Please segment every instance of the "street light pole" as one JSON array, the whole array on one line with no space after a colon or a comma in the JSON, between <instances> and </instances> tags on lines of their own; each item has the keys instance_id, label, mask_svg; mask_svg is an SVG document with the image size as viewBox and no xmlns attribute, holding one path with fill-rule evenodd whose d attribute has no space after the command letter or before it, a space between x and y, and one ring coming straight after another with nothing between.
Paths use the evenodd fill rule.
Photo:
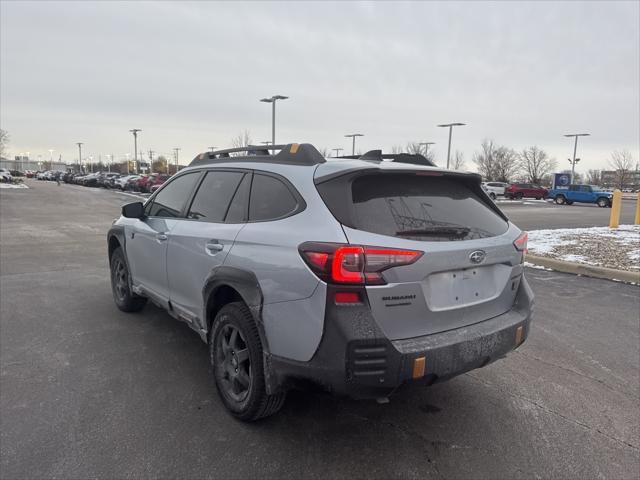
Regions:
<instances>
[{"instance_id":1,"label":"street light pole","mask_svg":"<svg viewBox=\"0 0 640 480\"><path fill-rule=\"evenodd\" d=\"M214 146L210 146L209 148L211 152L216 151L214 150L218 147Z\"/></svg>"},{"instance_id":2,"label":"street light pole","mask_svg":"<svg viewBox=\"0 0 640 480\"><path fill-rule=\"evenodd\" d=\"M425 142L418 144L421 146L425 145L425 158L429 159L428 158L428 150L429 146L435 144L435 142Z\"/></svg>"},{"instance_id":3,"label":"street light pole","mask_svg":"<svg viewBox=\"0 0 640 480\"><path fill-rule=\"evenodd\" d=\"M573 184L574 180L575 170L575 166L579 159L576 159L577 145L578 141L578 137L585 136L590 136L590 134L588 133L581 133L577 134L566 134L563 136L568 137L574 137L575 141L574 142L573 156L572 160L570 160L572 166L571 175L571 181Z\"/></svg>"},{"instance_id":4,"label":"street light pole","mask_svg":"<svg viewBox=\"0 0 640 480\"><path fill-rule=\"evenodd\" d=\"M268 103L272 104L272 145L275 145L275 122L276 116L275 112L276 106L276 100L284 100L290 98L282 95L275 95L269 98L264 98L259 101L261 102Z\"/></svg>"},{"instance_id":5,"label":"street light pole","mask_svg":"<svg viewBox=\"0 0 640 480\"><path fill-rule=\"evenodd\" d=\"M365 136L363 134L355 133L353 134L349 134L345 135L345 138L347 138L351 137L352 139L352 156L356 155L355 154L355 141L356 137L361 137Z\"/></svg>"},{"instance_id":6,"label":"street light pole","mask_svg":"<svg viewBox=\"0 0 640 480\"><path fill-rule=\"evenodd\" d=\"M76 143L79 149L78 171L80 174L82 170L82 159L81 148L83 144L82 142L78 142Z\"/></svg>"},{"instance_id":7,"label":"street light pole","mask_svg":"<svg viewBox=\"0 0 640 480\"><path fill-rule=\"evenodd\" d=\"M176 172L174 173L178 173L178 162L179 152L181 149L180 147L176 147L173 149L175 153L175 162Z\"/></svg>"},{"instance_id":8,"label":"street light pole","mask_svg":"<svg viewBox=\"0 0 640 480\"><path fill-rule=\"evenodd\" d=\"M447 161L446 168L449 169L450 163L450 154L451 146L452 132L452 128L455 126L463 126L466 124L458 122L453 123L436 125L439 127L448 127L449 129L448 145L447 156Z\"/></svg>"},{"instance_id":9,"label":"street light pole","mask_svg":"<svg viewBox=\"0 0 640 480\"><path fill-rule=\"evenodd\" d=\"M331 149L336 153L335 157L339 157L340 153L340 151L345 150L342 148L333 148L335 149Z\"/></svg>"},{"instance_id":10,"label":"street light pole","mask_svg":"<svg viewBox=\"0 0 640 480\"><path fill-rule=\"evenodd\" d=\"M49 149L50 157L50 161L49 170L53 170L52 157L52 153L56 150L52 149Z\"/></svg>"},{"instance_id":11,"label":"street light pole","mask_svg":"<svg viewBox=\"0 0 640 480\"><path fill-rule=\"evenodd\" d=\"M135 128L130 130L129 131L133 133L134 139L134 161L136 165L136 173L139 173L139 167L137 159L137 133L143 131L140 129Z\"/></svg>"}]
</instances>

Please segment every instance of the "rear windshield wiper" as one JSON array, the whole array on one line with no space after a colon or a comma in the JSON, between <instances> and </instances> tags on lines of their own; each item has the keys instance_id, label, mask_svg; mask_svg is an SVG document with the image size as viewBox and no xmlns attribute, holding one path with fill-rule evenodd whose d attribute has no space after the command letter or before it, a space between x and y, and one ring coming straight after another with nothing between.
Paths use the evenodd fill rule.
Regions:
<instances>
[{"instance_id":1,"label":"rear windshield wiper","mask_svg":"<svg viewBox=\"0 0 640 480\"><path fill-rule=\"evenodd\" d=\"M449 236L464 237L468 235L470 231L470 229L466 227L455 227L435 226L420 229L404 230L395 232L397 236Z\"/></svg>"}]
</instances>

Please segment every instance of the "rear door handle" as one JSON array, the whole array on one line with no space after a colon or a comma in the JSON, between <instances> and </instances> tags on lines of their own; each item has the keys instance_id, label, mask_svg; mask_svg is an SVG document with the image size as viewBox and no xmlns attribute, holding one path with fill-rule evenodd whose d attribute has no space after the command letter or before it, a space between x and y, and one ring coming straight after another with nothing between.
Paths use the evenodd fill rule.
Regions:
<instances>
[{"instance_id":1,"label":"rear door handle","mask_svg":"<svg viewBox=\"0 0 640 480\"><path fill-rule=\"evenodd\" d=\"M218 243L215 241L211 241L206 243L206 249L208 253L213 254L214 254L223 250L224 246L222 244Z\"/></svg>"},{"instance_id":2,"label":"rear door handle","mask_svg":"<svg viewBox=\"0 0 640 480\"><path fill-rule=\"evenodd\" d=\"M160 233L156 234L156 239L158 242L162 242L167 240L168 238L169 237L165 234L163 233Z\"/></svg>"}]
</instances>

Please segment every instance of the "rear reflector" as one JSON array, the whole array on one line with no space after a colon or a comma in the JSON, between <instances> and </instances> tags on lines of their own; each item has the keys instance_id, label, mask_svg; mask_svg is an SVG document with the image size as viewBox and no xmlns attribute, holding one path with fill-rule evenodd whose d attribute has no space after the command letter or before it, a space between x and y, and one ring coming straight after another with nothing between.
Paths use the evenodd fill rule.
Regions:
<instances>
[{"instance_id":1,"label":"rear reflector","mask_svg":"<svg viewBox=\"0 0 640 480\"><path fill-rule=\"evenodd\" d=\"M386 284L380 272L393 267L412 264L424 254L420 251L395 249L379 247L355 246L350 245L326 243L307 242L299 246L300 254L307 264L322 280L339 284L374 285Z\"/></svg>"},{"instance_id":2,"label":"rear reflector","mask_svg":"<svg viewBox=\"0 0 640 480\"><path fill-rule=\"evenodd\" d=\"M426 361L424 355L423 357L419 357L414 360L412 375L412 379L417 379L423 377L425 373L426 367Z\"/></svg>"},{"instance_id":3,"label":"rear reflector","mask_svg":"<svg viewBox=\"0 0 640 480\"><path fill-rule=\"evenodd\" d=\"M516 330L515 346L517 347L518 346L524 341L524 335L523 326L519 326Z\"/></svg>"},{"instance_id":4,"label":"rear reflector","mask_svg":"<svg viewBox=\"0 0 640 480\"><path fill-rule=\"evenodd\" d=\"M357 292L335 292L335 304L356 304L361 302L360 294Z\"/></svg>"},{"instance_id":5,"label":"rear reflector","mask_svg":"<svg viewBox=\"0 0 640 480\"><path fill-rule=\"evenodd\" d=\"M523 231L513 243L514 247L519 251L526 253L527 251L528 233Z\"/></svg>"}]
</instances>

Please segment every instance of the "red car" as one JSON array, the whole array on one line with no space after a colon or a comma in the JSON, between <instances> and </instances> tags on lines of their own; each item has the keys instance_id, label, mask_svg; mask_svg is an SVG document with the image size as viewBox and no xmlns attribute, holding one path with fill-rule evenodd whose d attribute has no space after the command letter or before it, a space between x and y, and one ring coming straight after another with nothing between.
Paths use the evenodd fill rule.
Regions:
<instances>
[{"instance_id":1,"label":"red car","mask_svg":"<svg viewBox=\"0 0 640 480\"><path fill-rule=\"evenodd\" d=\"M148 179L146 183L146 191L152 193L156 190L170 178L170 176L165 174L152 174Z\"/></svg>"},{"instance_id":2,"label":"red car","mask_svg":"<svg viewBox=\"0 0 640 480\"><path fill-rule=\"evenodd\" d=\"M545 199L549 191L545 188L534 184L526 183L514 183L505 189L505 197L511 199L533 198L538 199Z\"/></svg>"}]
</instances>

